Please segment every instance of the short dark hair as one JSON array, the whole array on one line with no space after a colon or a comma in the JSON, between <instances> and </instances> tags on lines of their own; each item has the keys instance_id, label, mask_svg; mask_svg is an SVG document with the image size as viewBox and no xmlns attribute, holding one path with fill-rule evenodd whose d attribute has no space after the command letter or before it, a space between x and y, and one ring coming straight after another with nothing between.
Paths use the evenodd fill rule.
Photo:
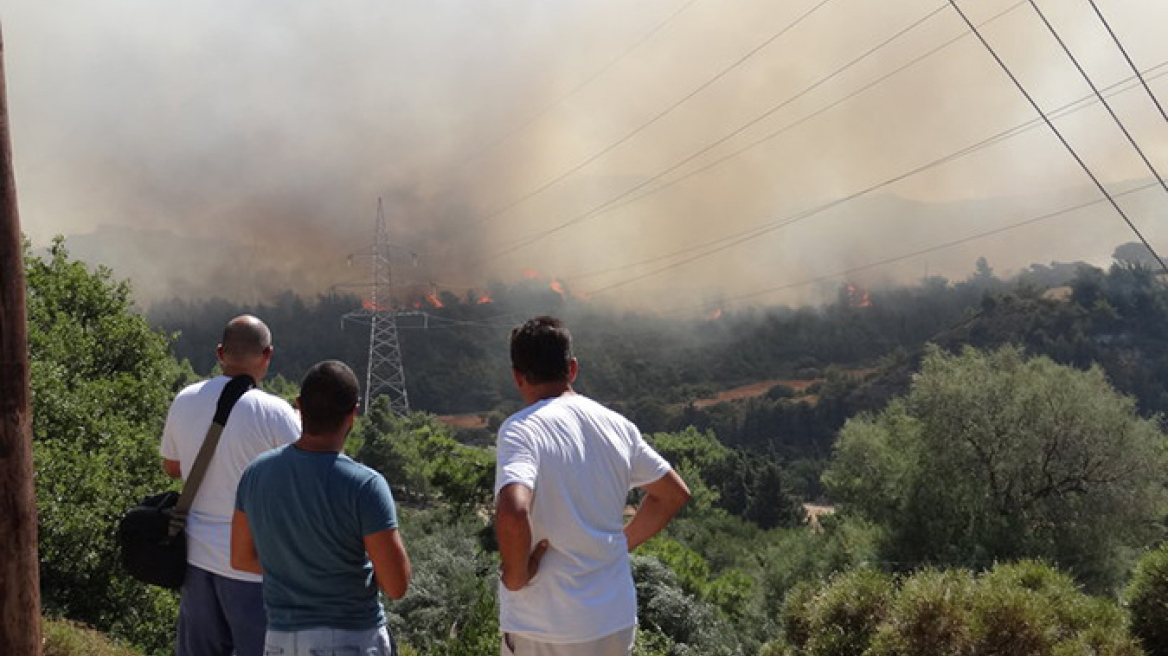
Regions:
<instances>
[{"instance_id":1,"label":"short dark hair","mask_svg":"<svg viewBox=\"0 0 1168 656\"><path fill-rule=\"evenodd\" d=\"M551 382L567 381L570 374L570 363L573 357L570 333L561 320L550 316L537 316L514 328L511 333L510 352L512 367L526 378L529 383L536 384Z\"/></svg>"},{"instance_id":2,"label":"short dark hair","mask_svg":"<svg viewBox=\"0 0 1168 656\"><path fill-rule=\"evenodd\" d=\"M333 432L342 426L345 420L357 405L359 388L357 378L351 369L345 363L335 360L327 360L314 365L306 374L301 384L299 404L304 432L314 434L324 434Z\"/></svg>"}]
</instances>

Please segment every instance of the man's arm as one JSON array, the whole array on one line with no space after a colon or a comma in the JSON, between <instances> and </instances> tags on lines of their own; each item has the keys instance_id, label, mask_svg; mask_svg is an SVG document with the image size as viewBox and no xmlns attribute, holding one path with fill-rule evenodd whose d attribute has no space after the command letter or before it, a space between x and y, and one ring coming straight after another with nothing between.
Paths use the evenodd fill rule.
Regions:
<instances>
[{"instance_id":1,"label":"man's arm","mask_svg":"<svg viewBox=\"0 0 1168 656\"><path fill-rule=\"evenodd\" d=\"M499 492L496 503L495 518L495 527L501 560L501 579L507 590L516 591L526 586L538 571L539 564L548 547L548 540L543 540L532 550L532 533L530 521L532 490L524 485L517 483L512 483L503 487Z\"/></svg>"},{"instance_id":2,"label":"man's arm","mask_svg":"<svg viewBox=\"0 0 1168 656\"><path fill-rule=\"evenodd\" d=\"M170 477L176 479L181 478L181 468L180 461L163 458L162 461L162 467L165 473Z\"/></svg>"},{"instance_id":3,"label":"man's arm","mask_svg":"<svg viewBox=\"0 0 1168 656\"><path fill-rule=\"evenodd\" d=\"M411 576L411 564L398 529L386 529L363 537L365 548L373 564L376 581L383 592L392 599L400 599L405 595Z\"/></svg>"},{"instance_id":4,"label":"man's arm","mask_svg":"<svg viewBox=\"0 0 1168 656\"><path fill-rule=\"evenodd\" d=\"M233 514L230 547L230 564L235 569L259 574L263 573L246 514L236 509Z\"/></svg>"},{"instance_id":5,"label":"man's arm","mask_svg":"<svg viewBox=\"0 0 1168 656\"><path fill-rule=\"evenodd\" d=\"M667 474L653 482L640 487L646 494L632 519L624 529L629 551L631 551L655 535L669 523L674 516L690 499L690 492L684 481L671 469Z\"/></svg>"}]
</instances>

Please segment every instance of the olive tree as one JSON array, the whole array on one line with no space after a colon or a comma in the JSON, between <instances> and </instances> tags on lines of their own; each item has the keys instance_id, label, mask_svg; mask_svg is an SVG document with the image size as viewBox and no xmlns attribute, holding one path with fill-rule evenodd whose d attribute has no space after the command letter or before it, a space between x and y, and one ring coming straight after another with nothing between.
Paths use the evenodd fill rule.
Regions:
<instances>
[{"instance_id":1,"label":"olive tree","mask_svg":"<svg viewBox=\"0 0 1168 656\"><path fill-rule=\"evenodd\" d=\"M1096 590L1114 589L1129 565L1128 551L1153 539L1166 504L1162 476L1165 467L1164 436L1154 421L1138 417L1133 400L1114 391L1098 368L1083 371L1056 364L1045 357L1027 358L1018 348L1006 347L990 353L969 348L956 355L931 348L907 395L876 414L856 417L844 425L823 482L844 511L855 513L887 530L882 556L905 567L927 564L987 567L997 560L1041 556L1072 572L1085 584Z\"/></svg>"}]
</instances>

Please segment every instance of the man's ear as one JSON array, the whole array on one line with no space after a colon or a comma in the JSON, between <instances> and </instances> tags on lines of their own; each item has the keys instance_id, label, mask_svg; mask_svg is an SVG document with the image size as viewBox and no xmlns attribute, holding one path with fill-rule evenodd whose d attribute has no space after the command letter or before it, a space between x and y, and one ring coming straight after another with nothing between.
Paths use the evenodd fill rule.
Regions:
<instances>
[{"instance_id":1,"label":"man's ear","mask_svg":"<svg viewBox=\"0 0 1168 656\"><path fill-rule=\"evenodd\" d=\"M526 382L526 377L518 370L512 367L512 372L515 385L518 387L523 387Z\"/></svg>"},{"instance_id":2,"label":"man's ear","mask_svg":"<svg viewBox=\"0 0 1168 656\"><path fill-rule=\"evenodd\" d=\"M574 382L577 376L578 372L578 360L574 357L569 360L569 371L568 382L570 383Z\"/></svg>"},{"instance_id":3,"label":"man's ear","mask_svg":"<svg viewBox=\"0 0 1168 656\"><path fill-rule=\"evenodd\" d=\"M222 365L224 361L224 354L225 356L224 348L222 344L218 344L216 348L216 353L217 361Z\"/></svg>"},{"instance_id":4,"label":"man's ear","mask_svg":"<svg viewBox=\"0 0 1168 656\"><path fill-rule=\"evenodd\" d=\"M297 396L294 401L293 403L293 407L298 411L300 411L301 407L301 403L300 396Z\"/></svg>"}]
</instances>

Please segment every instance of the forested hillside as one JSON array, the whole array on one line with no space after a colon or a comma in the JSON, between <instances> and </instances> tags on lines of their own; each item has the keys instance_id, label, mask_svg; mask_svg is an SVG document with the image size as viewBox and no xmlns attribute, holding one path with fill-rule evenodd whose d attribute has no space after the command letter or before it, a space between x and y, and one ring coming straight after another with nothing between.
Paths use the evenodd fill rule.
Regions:
<instances>
[{"instance_id":1,"label":"forested hillside","mask_svg":"<svg viewBox=\"0 0 1168 656\"><path fill-rule=\"evenodd\" d=\"M934 277L909 286L862 288L843 284L835 301L821 307L751 308L686 319L649 313L618 312L551 289L536 280L491 287L488 304L479 296L444 293L423 303L426 316L401 317L401 343L411 407L436 414L478 413L489 429L462 433L463 441L489 443L491 427L518 406L508 370L507 337L510 326L535 313L553 313L565 318L573 332L582 369L577 388L632 417L646 431L712 430L722 444L784 462L796 490L807 500L823 496L817 479L843 421L859 412L876 410L906 390L927 342L946 347L1020 345L1029 353L1081 368L1097 362L1117 389L1135 396L1144 417L1168 411L1168 332L1164 331L1168 294L1138 249L1126 244L1117 249L1115 264L1106 271L1083 264L1036 265L1004 280L982 258L968 278L956 282ZM239 305L216 299L197 302L172 301L152 306L146 316L159 329L176 334L174 352L204 375L214 366L213 347L226 320L245 311L259 315L272 327L277 345L272 372L294 382L309 365L326 358L344 359L361 372L368 354L368 328L341 319L362 302L352 295L302 299L289 292L262 306ZM782 380L760 396L719 404L694 402L738 385Z\"/></svg>"},{"instance_id":2,"label":"forested hillside","mask_svg":"<svg viewBox=\"0 0 1168 656\"><path fill-rule=\"evenodd\" d=\"M506 337L509 325L536 311L562 314L577 334L583 390L631 414L694 490L694 498L668 530L633 554L641 617L637 656L901 654L1167 654L1159 601L1168 597L1168 551L1160 549L1168 507L1162 480L1168 458L1159 412L1166 408L1168 288L1140 263L1119 261L1107 271L1069 266L1036 267L1010 280L997 279L984 261L968 280L884 289L843 289L837 302L821 308L759 309L685 322L642 314L617 313L531 285L492 289L493 303L444 297L426 329L402 330L412 399L421 412L395 418L382 397L360 420L346 446L351 455L384 473L402 507L402 532L415 564L411 593L386 607L405 656L485 656L499 649L494 592L497 562L489 516L493 459L488 428L456 432L432 412L478 411L496 421L518 404L508 385ZM112 541L115 519L138 498L167 485L157 460L158 436L171 394L198 373L205 373L224 320L243 311L256 312L273 326L283 378L266 382L276 392L291 393L305 364L329 356L362 363L360 333L339 332L340 317L357 299L279 297L271 306L241 307L218 301L154 308L148 321L134 312L131 287L74 261L58 243L45 258L27 256L42 584L46 615L84 622L153 656L171 655L175 595L135 583L119 570ZM761 395L717 404L704 400L729 386L781 380ZM803 523L802 503L811 499L835 506L813 529Z\"/></svg>"}]
</instances>

